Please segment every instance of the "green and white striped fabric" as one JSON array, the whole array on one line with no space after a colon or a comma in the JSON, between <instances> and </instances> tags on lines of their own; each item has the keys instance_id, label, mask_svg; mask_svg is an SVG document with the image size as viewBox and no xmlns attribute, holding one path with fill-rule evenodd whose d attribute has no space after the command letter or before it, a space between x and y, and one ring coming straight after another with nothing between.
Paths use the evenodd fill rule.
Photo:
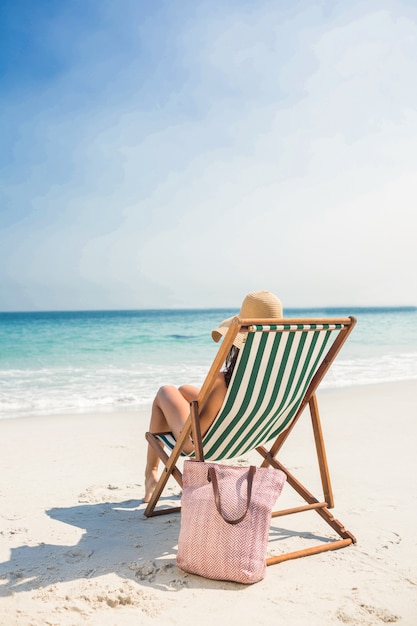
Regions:
<instances>
[{"instance_id":1,"label":"green and white striped fabric","mask_svg":"<svg viewBox=\"0 0 417 626\"><path fill-rule=\"evenodd\" d=\"M304 397L310 383L333 342L332 335L337 335L334 331L342 328L341 324L302 324L298 325L268 326L254 326L250 328L244 346L240 351L224 402L217 417L203 439L204 460L216 461L224 459L233 459L273 440L286 428L290 425ZM161 437L165 445L171 448L175 442L172 437Z\"/></svg>"}]
</instances>

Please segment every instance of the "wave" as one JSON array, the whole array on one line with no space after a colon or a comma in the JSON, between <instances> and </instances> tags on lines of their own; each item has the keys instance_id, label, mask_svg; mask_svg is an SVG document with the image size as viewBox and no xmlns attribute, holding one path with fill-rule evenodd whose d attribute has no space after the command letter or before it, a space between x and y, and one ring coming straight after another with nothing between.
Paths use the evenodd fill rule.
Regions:
<instances>
[{"instance_id":1,"label":"wave","mask_svg":"<svg viewBox=\"0 0 417 626\"><path fill-rule=\"evenodd\" d=\"M144 363L139 366L131 367L105 367L99 368L67 367L0 371L0 416L6 418L44 414L55 414L113 410L130 410L139 409L151 403L157 389L164 384L172 384L178 386L186 382L201 386L209 367L192 363L163 365ZM381 357L341 359L336 361L323 382L323 388L337 388L388 382L410 379L417 379L417 353L405 353L397 355L387 354Z\"/></svg>"}]
</instances>

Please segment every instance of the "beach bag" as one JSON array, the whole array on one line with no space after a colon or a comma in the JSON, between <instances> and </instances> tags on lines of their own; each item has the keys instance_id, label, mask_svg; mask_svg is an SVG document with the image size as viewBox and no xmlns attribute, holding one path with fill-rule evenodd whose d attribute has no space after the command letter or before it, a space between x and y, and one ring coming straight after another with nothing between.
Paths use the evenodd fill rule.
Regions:
<instances>
[{"instance_id":1,"label":"beach bag","mask_svg":"<svg viewBox=\"0 0 417 626\"><path fill-rule=\"evenodd\" d=\"M178 543L177 564L184 571L217 580L227 580L248 584L257 582L264 578L266 571L266 554L272 508L281 492L286 479L285 473L272 467L263 468L225 465L200 461L185 460L183 472L183 488L181 504L181 525Z\"/></svg>"}]
</instances>

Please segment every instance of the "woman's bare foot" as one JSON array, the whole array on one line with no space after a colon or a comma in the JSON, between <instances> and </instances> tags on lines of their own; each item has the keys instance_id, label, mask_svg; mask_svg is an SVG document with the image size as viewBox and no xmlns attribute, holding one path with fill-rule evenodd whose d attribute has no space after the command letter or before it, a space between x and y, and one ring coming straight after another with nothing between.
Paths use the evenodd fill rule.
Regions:
<instances>
[{"instance_id":1,"label":"woman's bare foot","mask_svg":"<svg viewBox=\"0 0 417 626\"><path fill-rule=\"evenodd\" d=\"M158 475L157 471L152 471L152 472L149 476L145 477L145 494L143 498L143 503L148 503L150 500L158 481Z\"/></svg>"}]
</instances>

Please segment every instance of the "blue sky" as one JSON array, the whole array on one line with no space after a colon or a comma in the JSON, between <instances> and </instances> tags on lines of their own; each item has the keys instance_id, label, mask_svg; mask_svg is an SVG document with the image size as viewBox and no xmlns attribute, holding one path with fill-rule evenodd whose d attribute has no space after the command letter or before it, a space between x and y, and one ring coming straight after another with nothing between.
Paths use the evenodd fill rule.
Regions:
<instances>
[{"instance_id":1,"label":"blue sky","mask_svg":"<svg viewBox=\"0 0 417 626\"><path fill-rule=\"evenodd\" d=\"M417 304L415 221L417 199L417 5L411 1L339 1L139 0L2 0L0 7L0 290L0 310L41 310L172 307L238 307L246 292L266 288L278 294L287 306L365 306Z\"/></svg>"}]
</instances>

